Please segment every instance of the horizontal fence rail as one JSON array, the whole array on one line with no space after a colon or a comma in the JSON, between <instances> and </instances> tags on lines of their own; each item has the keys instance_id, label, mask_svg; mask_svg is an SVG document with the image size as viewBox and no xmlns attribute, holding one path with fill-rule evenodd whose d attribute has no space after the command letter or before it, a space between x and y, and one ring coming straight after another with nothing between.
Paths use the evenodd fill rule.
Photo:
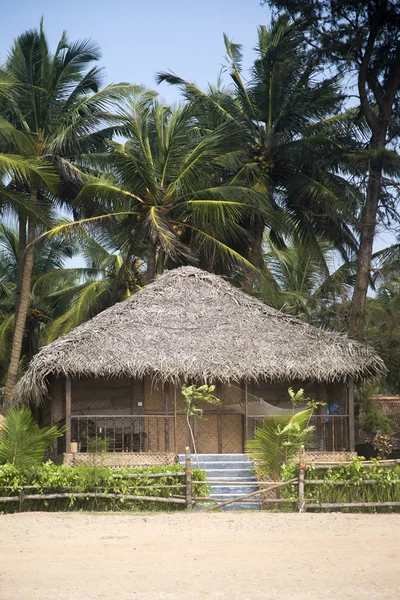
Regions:
<instances>
[{"instance_id":1,"label":"horizontal fence rail","mask_svg":"<svg viewBox=\"0 0 400 600\"><path fill-rule=\"evenodd\" d=\"M107 451L112 452L170 452L170 433L174 426L174 415L166 415L71 415L71 440L77 444L76 451L85 452ZM172 439L176 439L175 434Z\"/></svg>"}]
</instances>

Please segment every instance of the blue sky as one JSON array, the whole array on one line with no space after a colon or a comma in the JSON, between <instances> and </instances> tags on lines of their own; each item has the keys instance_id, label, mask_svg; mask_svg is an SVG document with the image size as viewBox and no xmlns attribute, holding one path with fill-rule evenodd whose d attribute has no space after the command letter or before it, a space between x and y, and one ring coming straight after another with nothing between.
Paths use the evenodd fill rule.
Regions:
<instances>
[{"instance_id":1,"label":"blue sky","mask_svg":"<svg viewBox=\"0 0 400 600\"><path fill-rule=\"evenodd\" d=\"M259 0L95 0L68 0L63 2L46 0L1 0L2 14L8 16L0 21L0 62L4 61L15 38L27 29L38 27L43 15L44 28L53 51L64 29L71 40L91 38L98 43L102 51L101 65L105 67L104 84L125 81L157 89L164 99L171 103L179 100L179 90L166 84L155 86L155 72L170 70L202 87L206 86L208 82L215 83L224 63L224 53L223 32L227 33L230 39L243 45L245 69L250 66L253 58L257 27L261 24L268 24L267 8L260 6ZM83 266L83 261L79 256L67 262L67 266Z\"/></svg>"},{"instance_id":2,"label":"blue sky","mask_svg":"<svg viewBox=\"0 0 400 600\"><path fill-rule=\"evenodd\" d=\"M38 27L42 15L44 19L45 31L53 49L65 28L71 40L91 38L99 43L103 55L102 64L106 69L105 83L127 81L155 88L154 76L157 71L170 70L183 77L194 81L202 88L210 81L214 84L224 62L223 31L236 42L243 44L245 55L244 67L250 66L256 39L256 26L268 23L267 7L261 7L259 0L90 0L71 0L62 2L51 0L2 0L2 14L8 16L0 21L0 61L4 60L14 38L27 29ZM169 103L179 98L179 91L164 84L157 89Z\"/></svg>"}]
</instances>

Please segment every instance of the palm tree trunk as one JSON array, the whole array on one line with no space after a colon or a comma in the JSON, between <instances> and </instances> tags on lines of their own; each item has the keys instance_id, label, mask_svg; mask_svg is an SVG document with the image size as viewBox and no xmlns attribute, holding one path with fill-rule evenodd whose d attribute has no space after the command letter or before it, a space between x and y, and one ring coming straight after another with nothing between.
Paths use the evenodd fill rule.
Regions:
<instances>
[{"instance_id":1,"label":"palm tree trunk","mask_svg":"<svg viewBox=\"0 0 400 600\"><path fill-rule=\"evenodd\" d=\"M155 279L156 269L156 247L153 241L150 238L147 243L147 283L151 283Z\"/></svg>"},{"instance_id":2,"label":"palm tree trunk","mask_svg":"<svg viewBox=\"0 0 400 600\"><path fill-rule=\"evenodd\" d=\"M128 266L131 259L131 253L129 249L117 274L114 280L111 291L111 300L113 305L119 301L120 297L121 286L126 284L124 282Z\"/></svg>"},{"instance_id":3,"label":"palm tree trunk","mask_svg":"<svg viewBox=\"0 0 400 600\"><path fill-rule=\"evenodd\" d=\"M349 332L350 336L361 341L364 336L365 314L366 300L370 278L371 261L373 249L378 208L382 177L382 166L380 162L370 165L368 185L364 210L361 221L361 231L360 248L358 253L357 262L356 280L352 299L349 324Z\"/></svg>"},{"instance_id":4,"label":"palm tree trunk","mask_svg":"<svg viewBox=\"0 0 400 600\"><path fill-rule=\"evenodd\" d=\"M18 313L15 316L15 327L10 360L5 390L5 400L3 410L6 411L9 406L10 398L13 390L17 382L18 376L19 365L26 322L29 309L32 274L34 259L34 248L32 244L35 238L35 224L31 216L28 220L28 226L27 247L24 254L23 269L23 278L21 288L21 294ZM31 198L36 200L36 191L31 191Z\"/></svg>"},{"instance_id":5,"label":"palm tree trunk","mask_svg":"<svg viewBox=\"0 0 400 600\"><path fill-rule=\"evenodd\" d=\"M257 268L261 267L262 245L265 224L263 220L257 220L251 233L252 235L252 243L249 258L250 263ZM249 270L247 275L246 280L243 286L243 291L251 295L256 274L254 270Z\"/></svg>"},{"instance_id":6,"label":"palm tree trunk","mask_svg":"<svg viewBox=\"0 0 400 600\"><path fill-rule=\"evenodd\" d=\"M27 219L25 214L21 211L19 211L18 234L18 250L17 273L16 294L15 315L16 318L18 314L21 298L21 293L23 278L25 257L26 243L27 245L26 231ZM16 324L16 319L15 318L14 329Z\"/></svg>"}]
</instances>

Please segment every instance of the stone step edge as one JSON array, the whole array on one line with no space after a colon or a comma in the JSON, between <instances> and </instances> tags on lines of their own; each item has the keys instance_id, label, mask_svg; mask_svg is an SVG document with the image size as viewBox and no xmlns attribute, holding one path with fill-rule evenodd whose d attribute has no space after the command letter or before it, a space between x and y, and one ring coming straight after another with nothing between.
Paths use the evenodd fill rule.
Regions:
<instances>
[{"instance_id":1,"label":"stone step edge","mask_svg":"<svg viewBox=\"0 0 400 600\"><path fill-rule=\"evenodd\" d=\"M225 486L230 484L233 485L237 485L241 486L244 485L248 485L257 486L258 482L255 480L250 481L244 480L243 481L239 480L226 479L224 480L219 479L217 480L208 479L204 482L210 485L218 485Z\"/></svg>"},{"instance_id":2,"label":"stone step edge","mask_svg":"<svg viewBox=\"0 0 400 600\"><path fill-rule=\"evenodd\" d=\"M205 456L213 456L217 457L228 456L240 456L248 458L250 461L250 457L247 454L243 453L203 453L202 455L200 452L197 456L200 458L200 457ZM179 457L185 458L186 454L178 454ZM192 458L196 456L196 455L195 454L191 454Z\"/></svg>"},{"instance_id":3,"label":"stone step edge","mask_svg":"<svg viewBox=\"0 0 400 600\"><path fill-rule=\"evenodd\" d=\"M200 467L206 465L213 465L217 466L217 465L221 466L222 465L226 466L227 465L231 466L243 465L243 467L248 469L251 470L252 468L251 464L246 462L236 461L232 461L228 462L200 462ZM192 463L191 465L193 469L193 467L197 467L197 463Z\"/></svg>"},{"instance_id":4,"label":"stone step edge","mask_svg":"<svg viewBox=\"0 0 400 600\"><path fill-rule=\"evenodd\" d=\"M239 497L246 494L236 494L233 492L221 492L215 497L220 498L218 497L225 498L241 498ZM257 498L257 495L259 494L254 494L254 498ZM256 491L255 489L254 491Z\"/></svg>"}]
</instances>

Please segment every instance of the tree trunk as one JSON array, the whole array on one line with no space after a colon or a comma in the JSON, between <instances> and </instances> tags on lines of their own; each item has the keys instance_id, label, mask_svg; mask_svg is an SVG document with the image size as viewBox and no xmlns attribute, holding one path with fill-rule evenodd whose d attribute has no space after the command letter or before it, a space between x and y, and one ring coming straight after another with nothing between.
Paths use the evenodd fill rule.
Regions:
<instances>
[{"instance_id":1,"label":"tree trunk","mask_svg":"<svg viewBox=\"0 0 400 600\"><path fill-rule=\"evenodd\" d=\"M152 240L149 239L147 243L147 283L151 283L155 279L156 269L156 247Z\"/></svg>"},{"instance_id":2,"label":"tree trunk","mask_svg":"<svg viewBox=\"0 0 400 600\"><path fill-rule=\"evenodd\" d=\"M23 276L19 308L18 312L15 316L15 326L10 360L5 390L5 400L3 410L6 411L9 406L10 398L12 392L17 382L18 376L19 365L26 322L30 304L30 298L32 274L34 259L34 248L32 244L35 238L35 224L30 216L28 223L28 228L27 247L24 255ZM36 191L32 191L31 198L36 200Z\"/></svg>"},{"instance_id":3,"label":"tree trunk","mask_svg":"<svg viewBox=\"0 0 400 600\"><path fill-rule=\"evenodd\" d=\"M263 220L257 220L251 233L252 235L252 243L249 258L250 263L257 268L261 267L262 245L265 224ZM256 273L252 268L248 273L245 282L243 286L242 290L250 295L252 294L253 285L256 277Z\"/></svg>"},{"instance_id":4,"label":"tree trunk","mask_svg":"<svg viewBox=\"0 0 400 600\"><path fill-rule=\"evenodd\" d=\"M360 340L364 338L365 309L370 277L371 263L377 218L378 208L382 182L382 166L380 161L371 161L369 172L367 192L366 199L360 226L361 231L360 246L357 259L357 265L356 278L350 313L349 328L349 333L351 337ZM375 148L384 147L384 143L375 142L375 144L371 144L371 148Z\"/></svg>"},{"instance_id":5,"label":"tree trunk","mask_svg":"<svg viewBox=\"0 0 400 600\"><path fill-rule=\"evenodd\" d=\"M386 137L389 124L391 119L400 81L400 49L399 45L388 70L384 91L382 90L378 72L373 65L372 59L379 33L379 29L382 25L382 14L376 4L377 11L371 20L371 26L366 43L358 76L358 87L361 111L372 133L369 149L374 152L385 149L387 142ZM361 231L360 246L357 261L357 268L355 286L352 299L349 324L349 335L357 339L362 340L364 336L366 299L368 290L372 255L379 201L382 184L382 161L378 158L373 158L370 162L369 168L367 193L360 227ZM372 92L379 115L373 108L368 95L368 87Z\"/></svg>"},{"instance_id":6,"label":"tree trunk","mask_svg":"<svg viewBox=\"0 0 400 600\"><path fill-rule=\"evenodd\" d=\"M126 272L128 268L131 257L131 253L129 248L121 266L118 272L115 277L111 290L111 300L112 304L117 303L121 299L120 296L121 289L123 286L126 287L125 279L126 277Z\"/></svg>"},{"instance_id":7,"label":"tree trunk","mask_svg":"<svg viewBox=\"0 0 400 600\"><path fill-rule=\"evenodd\" d=\"M19 211L18 236L18 252L17 271L16 294L15 315L14 330L15 327L21 299L21 292L24 273L25 253L27 241L26 236L26 230L27 220L26 216L23 212Z\"/></svg>"}]
</instances>

